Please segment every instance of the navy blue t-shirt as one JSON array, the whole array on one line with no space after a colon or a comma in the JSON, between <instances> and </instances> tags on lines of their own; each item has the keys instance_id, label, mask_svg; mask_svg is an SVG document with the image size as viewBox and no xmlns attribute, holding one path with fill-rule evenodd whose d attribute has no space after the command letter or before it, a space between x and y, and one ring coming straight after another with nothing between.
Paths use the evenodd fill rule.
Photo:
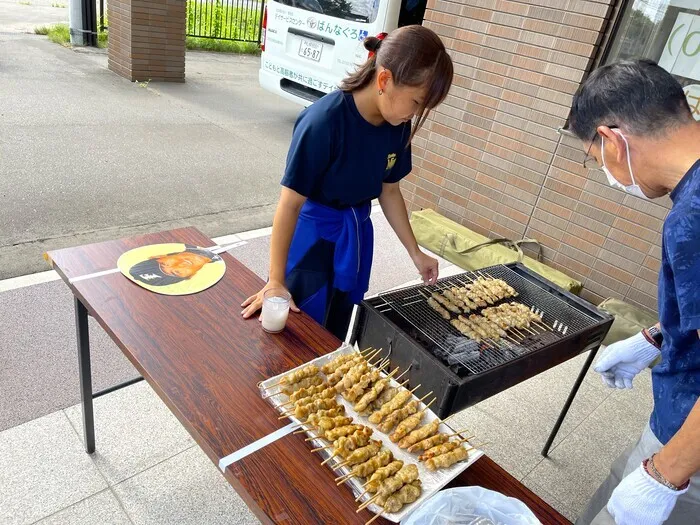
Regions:
<instances>
[{"instance_id":1,"label":"navy blue t-shirt","mask_svg":"<svg viewBox=\"0 0 700 525\"><path fill-rule=\"evenodd\" d=\"M409 141L411 130L410 123L394 126L387 123L377 126L372 125L363 118L356 107L352 94L337 90L323 97L302 112L295 125L282 185L291 189L315 202L338 209L364 204L380 195L382 190L382 183L396 183L411 172L412 167Z\"/></svg>"},{"instance_id":2,"label":"navy blue t-shirt","mask_svg":"<svg viewBox=\"0 0 700 525\"><path fill-rule=\"evenodd\" d=\"M658 287L659 316L664 338L662 348L662 362L651 370L655 405L650 420L651 428L658 439L664 444L679 430L700 395L700 341L697 331L700 327L700 160L698 160L683 178L670 195L673 202L672 208L663 226L662 247L662 263Z\"/></svg>"}]
</instances>

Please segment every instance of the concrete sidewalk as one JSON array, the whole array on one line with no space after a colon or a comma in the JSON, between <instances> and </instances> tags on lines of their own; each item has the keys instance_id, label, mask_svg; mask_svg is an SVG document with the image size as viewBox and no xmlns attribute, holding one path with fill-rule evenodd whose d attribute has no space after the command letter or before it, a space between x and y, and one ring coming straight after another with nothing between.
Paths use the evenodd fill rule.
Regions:
<instances>
[{"instance_id":1,"label":"concrete sidewalk","mask_svg":"<svg viewBox=\"0 0 700 525\"><path fill-rule=\"evenodd\" d=\"M221 524L256 523L255 518L148 385L141 383L95 400L97 451L92 457L83 452L75 339L71 296L62 282L55 280L18 288L25 279L0 282L0 318L0 448L5 465L0 471L0 523L102 524L109 523L159 524ZM589 372L547 460L538 454L586 357L581 356L458 414L453 421L457 427L469 430L492 458L573 521L579 515L615 457L638 436L648 417L652 405L649 374L640 374L633 391L614 391L604 387L595 373ZM416 271L382 215L375 215L376 253L370 293L378 293L415 279ZM97 325L91 325L95 388L102 388L137 375L135 371ZM247 241L231 253L264 279L269 255L269 230L225 237L221 242ZM459 270L442 262L443 275ZM53 278L51 273L35 277L36 282Z\"/></svg>"}]
</instances>

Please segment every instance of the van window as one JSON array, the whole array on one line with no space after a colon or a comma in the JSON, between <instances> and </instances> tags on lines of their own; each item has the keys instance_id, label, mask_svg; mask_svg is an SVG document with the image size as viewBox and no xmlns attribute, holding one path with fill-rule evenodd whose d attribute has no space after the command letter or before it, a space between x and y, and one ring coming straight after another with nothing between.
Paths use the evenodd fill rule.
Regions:
<instances>
[{"instance_id":1,"label":"van window","mask_svg":"<svg viewBox=\"0 0 700 525\"><path fill-rule=\"evenodd\" d=\"M377 16L379 0L278 0L281 4L341 19L360 22L374 22Z\"/></svg>"}]
</instances>

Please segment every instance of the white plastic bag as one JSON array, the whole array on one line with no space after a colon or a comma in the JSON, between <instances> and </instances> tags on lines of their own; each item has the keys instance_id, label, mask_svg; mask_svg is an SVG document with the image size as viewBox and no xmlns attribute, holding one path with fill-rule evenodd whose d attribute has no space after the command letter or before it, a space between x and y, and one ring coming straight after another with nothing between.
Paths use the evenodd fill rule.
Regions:
<instances>
[{"instance_id":1,"label":"white plastic bag","mask_svg":"<svg viewBox=\"0 0 700 525\"><path fill-rule=\"evenodd\" d=\"M441 491L426 501L404 520L401 525L540 525L541 523L524 503L514 498L480 487L473 486L453 488Z\"/></svg>"}]
</instances>

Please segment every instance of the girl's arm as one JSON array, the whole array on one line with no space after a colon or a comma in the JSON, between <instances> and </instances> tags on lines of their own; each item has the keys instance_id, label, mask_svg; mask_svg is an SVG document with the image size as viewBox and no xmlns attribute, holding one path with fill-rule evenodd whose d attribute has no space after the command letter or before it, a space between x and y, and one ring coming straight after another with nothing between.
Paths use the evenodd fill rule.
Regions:
<instances>
[{"instance_id":1,"label":"girl's arm","mask_svg":"<svg viewBox=\"0 0 700 525\"><path fill-rule=\"evenodd\" d=\"M409 254L425 283L434 284L438 277L438 261L421 251L416 240L409 222L407 210L399 187L398 183L384 183L379 201L383 211L390 225Z\"/></svg>"},{"instance_id":2,"label":"girl's arm","mask_svg":"<svg viewBox=\"0 0 700 525\"><path fill-rule=\"evenodd\" d=\"M242 304L243 309L242 314L244 318L248 318L261 308L263 296L265 291L272 288L286 288L285 281L285 273L289 249L296 226L299 214L307 198L292 190L283 186L273 222L271 239L269 281L261 291L247 299ZM292 301L290 308L296 312L300 311Z\"/></svg>"}]
</instances>

